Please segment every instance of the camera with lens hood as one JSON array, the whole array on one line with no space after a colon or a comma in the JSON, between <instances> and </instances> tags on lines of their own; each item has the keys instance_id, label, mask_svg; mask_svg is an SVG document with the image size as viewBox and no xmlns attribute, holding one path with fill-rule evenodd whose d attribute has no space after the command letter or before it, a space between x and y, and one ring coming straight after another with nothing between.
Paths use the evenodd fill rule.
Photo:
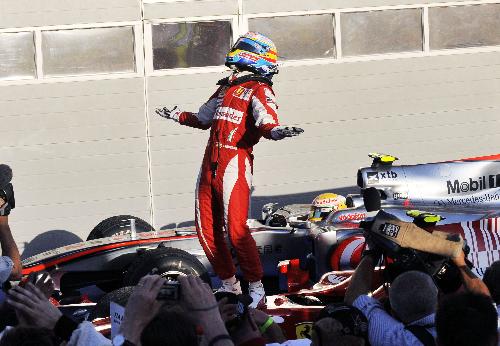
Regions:
<instances>
[{"instance_id":1,"label":"camera with lens hood","mask_svg":"<svg viewBox=\"0 0 500 346\"><path fill-rule=\"evenodd\" d=\"M384 264L384 276L386 281L391 282L401 273L412 270L422 271L430 275L441 290L446 293L456 291L461 285L460 272L451 259L463 251L467 254L469 250L461 236L457 234L446 233L441 231L432 231L432 227L438 221L442 219L437 215L425 212L411 211L409 215L414 217L414 222L406 222L402 221L392 214L380 209L380 195L376 189L371 188L364 191L365 206L371 216L361 223L360 227L364 229L364 233L367 243L372 247L383 254Z\"/></svg>"}]
</instances>

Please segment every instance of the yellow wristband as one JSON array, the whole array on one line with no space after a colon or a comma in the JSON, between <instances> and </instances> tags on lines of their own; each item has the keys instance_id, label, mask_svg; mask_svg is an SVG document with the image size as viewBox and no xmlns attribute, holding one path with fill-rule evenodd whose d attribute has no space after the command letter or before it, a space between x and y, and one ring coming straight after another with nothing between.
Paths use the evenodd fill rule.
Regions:
<instances>
[{"instance_id":1,"label":"yellow wristband","mask_svg":"<svg viewBox=\"0 0 500 346\"><path fill-rule=\"evenodd\" d=\"M267 331L267 330L274 322L273 318L269 316L265 323L260 326L259 329L262 335L263 334Z\"/></svg>"}]
</instances>

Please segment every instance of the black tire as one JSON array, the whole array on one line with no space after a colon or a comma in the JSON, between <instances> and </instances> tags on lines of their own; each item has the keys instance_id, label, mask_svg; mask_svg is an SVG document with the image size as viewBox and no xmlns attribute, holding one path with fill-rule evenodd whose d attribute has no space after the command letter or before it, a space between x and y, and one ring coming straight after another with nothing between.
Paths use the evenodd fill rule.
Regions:
<instances>
[{"instance_id":1,"label":"black tire","mask_svg":"<svg viewBox=\"0 0 500 346\"><path fill-rule=\"evenodd\" d=\"M154 228L150 224L143 220L134 216L130 215L121 215L108 218L102 221L92 230L87 238L87 240L97 239L122 234L130 234L130 219L135 219L136 229L137 233L154 231Z\"/></svg>"},{"instance_id":2,"label":"black tire","mask_svg":"<svg viewBox=\"0 0 500 346\"><path fill-rule=\"evenodd\" d=\"M102 318L110 316L110 302L114 302L124 307L126 306L128 300L134 289L134 286L126 286L115 290L108 293L101 297L94 308L91 312L89 316L89 320L91 321L97 318Z\"/></svg>"},{"instance_id":3,"label":"black tire","mask_svg":"<svg viewBox=\"0 0 500 346\"><path fill-rule=\"evenodd\" d=\"M210 279L208 271L200 261L194 256L183 250L169 247L158 247L157 249L146 251L137 258L129 267L124 277L124 285L136 285L142 277L152 272L153 268L157 268L156 274L175 280L179 274L190 274L198 276L205 282L210 285Z\"/></svg>"}]
</instances>

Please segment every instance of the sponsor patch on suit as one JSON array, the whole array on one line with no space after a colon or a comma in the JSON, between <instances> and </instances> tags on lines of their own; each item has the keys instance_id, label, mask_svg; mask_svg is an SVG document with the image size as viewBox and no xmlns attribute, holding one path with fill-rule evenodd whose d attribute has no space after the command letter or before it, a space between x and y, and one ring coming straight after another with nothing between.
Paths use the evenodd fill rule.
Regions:
<instances>
[{"instance_id":1,"label":"sponsor patch on suit","mask_svg":"<svg viewBox=\"0 0 500 346\"><path fill-rule=\"evenodd\" d=\"M242 86L240 86L233 92L233 96L246 101L249 101L252 94L252 89L246 88Z\"/></svg>"},{"instance_id":2,"label":"sponsor patch on suit","mask_svg":"<svg viewBox=\"0 0 500 346\"><path fill-rule=\"evenodd\" d=\"M214 120L223 120L231 122L236 124L240 124L242 120L244 113L235 109L228 107L218 107L214 116Z\"/></svg>"},{"instance_id":3,"label":"sponsor patch on suit","mask_svg":"<svg viewBox=\"0 0 500 346\"><path fill-rule=\"evenodd\" d=\"M270 108L271 107L275 112L279 108L276 102L276 100L275 96L269 89L265 89L264 91L266 98L266 102Z\"/></svg>"}]
</instances>

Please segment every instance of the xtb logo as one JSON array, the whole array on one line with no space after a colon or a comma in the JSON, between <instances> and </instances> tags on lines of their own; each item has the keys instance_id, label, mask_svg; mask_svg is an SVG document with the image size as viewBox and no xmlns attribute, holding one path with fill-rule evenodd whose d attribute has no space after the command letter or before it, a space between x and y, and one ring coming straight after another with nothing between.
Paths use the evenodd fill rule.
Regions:
<instances>
[{"instance_id":1,"label":"xtb logo","mask_svg":"<svg viewBox=\"0 0 500 346\"><path fill-rule=\"evenodd\" d=\"M396 179L398 176L396 172L392 171L388 171L384 172L367 172L367 177L368 183L372 183L377 182L380 180L391 179Z\"/></svg>"},{"instance_id":2,"label":"xtb logo","mask_svg":"<svg viewBox=\"0 0 500 346\"><path fill-rule=\"evenodd\" d=\"M385 172L379 172L379 178L382 179L393 179L397 178L397 173L392 171L389 171Z\"/></svg>"}]
</instances>

